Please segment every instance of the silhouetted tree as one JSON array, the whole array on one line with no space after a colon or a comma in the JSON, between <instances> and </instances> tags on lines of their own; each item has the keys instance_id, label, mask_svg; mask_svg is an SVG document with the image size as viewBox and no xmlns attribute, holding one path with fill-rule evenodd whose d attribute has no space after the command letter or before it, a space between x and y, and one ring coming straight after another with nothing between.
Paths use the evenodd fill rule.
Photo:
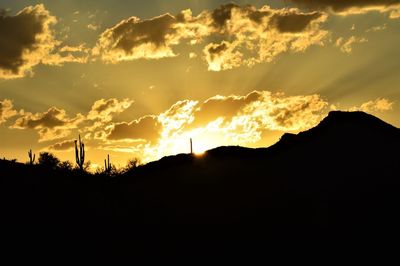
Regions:
<instances>
[{"instance_id":1,"label":"silhouetted tree","mask_svg":"<svg viewBox=\"0 0 400 266\"><path fill-rule=\"evenodd\" d=\"M133 169L139 166L140 164L140 160L137 158L132 158L134 159L130 159L127 164L126 168L131 169Z\"/></svg>"},{"instance_id":2,"label":"silhouetted tree","mask_svg":"<svg viewBox=\"0 0 400 266\"><path fill-rule=\"evenodd\" d=\"M62 162L58 164L60 165L58 165L61 170L70 171L74 170L73 169L73 163L69 161L64 161Z\"/></svg>"},{"instance_id":3,"label":"silhouetted tree","mask_svg":"<svg viewBox=\"0 0 400 266\"><path fill-rule=\"evenodd\" d=\"M38 161L39 165L43 166L47 168L51 168L53 169L57 168L60 162L60 160L54 155L48 152L43 152L41 153L40 153Z\"/></svg>"},{"instance_id":4,"label":"silhouetted tree","mask_svg":"<svg viewBox=\"0 0 400 266\"><path fill-rule=\"evenodd\" d=\"M127 173L137 168L140 164L140 160L137 158L133 158L128 161L126 166L125 167L122 171L122 173Z\"/></svg>"},{"instance_id":5,"label":"silhouetted tree","mask_svg":"<svg viewBox=\"0 0 400 266\"><path fill-rule=\"evenodd\" d=\"M88 161L84 163L82 167L82 170L88 172L86 171L90 170L92 162L91 164L91 161Z\"/></svg>"}]
</instances>

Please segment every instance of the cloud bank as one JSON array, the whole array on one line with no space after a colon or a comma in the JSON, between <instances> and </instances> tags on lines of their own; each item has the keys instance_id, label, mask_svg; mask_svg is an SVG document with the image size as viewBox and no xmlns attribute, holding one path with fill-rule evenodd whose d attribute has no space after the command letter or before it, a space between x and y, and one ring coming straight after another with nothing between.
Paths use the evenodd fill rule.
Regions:
<instances>
[{"instance_id":1,"label":"cloud bank","mask_svg":"<svg viewBox=\"0 0 400 266\"><path fill-rule=\"evenodd\" d=\"M240 6L233 4L226 4L213 11L204 11L195 17L190 10L184 10L177 15L166 14L147 20L142 20L136 17L125 19L102 33L96 46L93 50L93 54L100 57L104 62L113 63L138 59L155 59L178 56L174 48L183 42L191 44L203 44L204 58L208 64L208 70L217 71L235 68L243 65L251 66L257 63L273 61L279 54L287 51L300 52L313 45L323 45L328 32L321 29L321 25L327 18L326 13L317 11L309 12L303 12L295 8L274 9L268 6L258 9L252 6ZM214 41L204 44L206 39L211 40L223 39L217 42Z\"/></svg>"},{"instance_id":2,"label":"cloud bank","mask_svg":"<svg viewBox=\"0 0 400 266\"><path fill-rule=\"evenodd\" d=\"M84 138L88 148L94 148L108 151L132 153L146 162L158 159L166 155L187 152L188 140L192 138L195 144L195 151L199 152L223 145L261 146L270 144L279 135L285 132L297 132L306 130L317 125L329 110L337 110L335 106L331 105L318 94L308 95L286 95L282 93L273 93L269 91L253 91L245 95L216 95L203 101L189 100L182 100L173 104L166 110L157 114L150 114L127 121L117 122L117 116L127 110L134 102L129 99L101 99L94 102L87 113L70 116L65 110L55 107L50 107L47 111L35 113L14 110L11 101L7 100L0 101L0 121L4 122L11 117L17 116L15 121L11 128L16 129L33 129L39 134L39 142L45 142L54 141L48 148L55 151L70 150L74 143L71 139L79 133ZM351 111L362 111L370 113L379 113L392 110L394 103L387 98L378 98L347 109Z\"/></svg>"},{"instance_id":3,"label":"cloud bank","mask_svg":"<svg viewBox=\"0 0 400 266\"><path fill-rule=\"evenodd\" d=\"M50 141L64 138L71 135L72 131L79 129L84 132L89 133L98 130L103 130L116 114L121 113L131 106L133 101L129 99L124 99L120 100L113 98L107 100L101 99L95 102L88 113L84 115L80 113L76 114L73 118L70 118L65 110L53 106L46 111L37 113L26 112L22 111L20 116L17 119L11 128L16 129L33 129L37 131L39 135L39 142Z\"/></svg>"},{"instance_id":4,"label":"cloud bank","mask_svg":"<svg viewBox=\"0 0 400 266\"><path fill-rule=\"evenodd\" d=\"M400 4L400 0L334 0L336 1L328 0L289 0L298 5L304 7L311 9L326 10L342 15L357 14L363 14L372 11L377 11L383 13L389 13L389 18L399 18Z\"/></svg>"},{"instance_id":5,"label":"cloud bank","mask_svg":"<svg viewBox=\"0 0 400 266\"><path fill-rule=\"evenodd\" d=\"M197 142L201 138L204 143L197 150L203 150L225 144L250 145L262 140L268 131L297 131L307 129L317 124L320 120L328 104L319 95L287 96L281 93L273 93L266 91L254 91L244 96L233 95L229 96L214 96L202 102L190 100L179 101L164 112L157 115L149 115L129 122L113 123L102 141L109 144L118 143L119 151L124 142L127 148L135 147L142 152L142 158L146 161L153 160L169 154L185 152L186 140L193 137Z\"/></svg>"},{"instance_id":6,"label":"cloud bank","mask_svg":"<svg viewBox=\"0 0 400 266\"><path fill-rule=\"evenodd\" d=\"M83 118L81 114L75 115L77 116L73 118L69 118L65 110L54 107L50 107L46 112L40 113L23 112L21 117L19 117L11 128L18 129L33 129L38 131L39 135L39 142L48 141L62 138L66 137L70 134L72 129L76 129L78 125L82 120Z\"/></svg>"},{"instance_id":7,"label":"cloud bank","mask_svg":"<svg viewBox=\"0 0 400 266\"><path fill-rule=\"evenodd\" d=\"M33 68L40 64L61 66L65 63L87 63L90 49L84 48L82 45L77 47L62 46L62 42L56 39L54 30L52 28L57 22L56 17L51 15L42 3L37 5L26 7L13 16L9 16L6 12L0 12L0 79L11 79L20 78L33 75Z\"/></svg>"},{"instance_id":8,"label":"cloud bank","mask_svg":"<svg viewBox=\"0 0 400 266\"><path fill-rule=\"evenodd\" d=\"M101 33L94 47L86 47L82 44L72 48L56 39L53 27L58 21L42 4L27 7L12 16L0 12L0 65L0 79L9 79L18 78L33 74L33 67L39 64L60 66L66 63L85 63L95 60L113 64L120 62L142 59L159 59L179 56L178 46L186 45L189 49L190 58L196 58L199 46L203 53L199 58L206 62L209 71L220 71L234 69L243 66L251 67L257 64L274 61L281 54L290 52L295 53L303 52L312 46L322 46L329 42L330 31L322 29L329 15L339 15L362 14L373 11L389 14L390 18L400 18L400 0L342 0L338 1L322 0L290 0L300 8L273 8L267 5L258 8L250 5L240 6L232 3L223 5L213 10L204 10L195 16L189 8L174 15L168 13L148 19L143 19L133 16L122 20ZM351 44L362 41L358 39L340 40L342 52L351 53ZM89 24L89 28L98 30L94 25Z\"/></svg>"},{"instance_id":9,"label":"cloud bank","mask_svg":"<svg viewBox=\"0 0 400 266\"><path fill-rule=\"evenodd\" d=\"M40 63L42 58L46 56L53 50L57 43L49 27L57 22L55 17L50 15L43 5L39 5L26 7L14 16L8 16L4 14L0 14L0 78L7 79L22 77L27 73L31 73L34 66Z\"/></svg>"}]
</instances>

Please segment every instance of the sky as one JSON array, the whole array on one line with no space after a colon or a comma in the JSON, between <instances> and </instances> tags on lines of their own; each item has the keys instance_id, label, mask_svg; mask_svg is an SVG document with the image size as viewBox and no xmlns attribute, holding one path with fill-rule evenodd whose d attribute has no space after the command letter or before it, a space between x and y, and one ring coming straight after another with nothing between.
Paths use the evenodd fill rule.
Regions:
<instances>
[{"instance_id":1,"label":"sky","mask_svg":"<svg viewBox=\"0 0 400 266\"><path fill-rule=\"evenodd\" d=\"M325 0L217 1L213 0L83 1L68 0L34 1L0 0L0 157L26 162L30 148L37 154L46 151L53 153L62 160L75 161L74 142L80 134L86 146L86 157L92 164L92 168L101 167L108 153L115 166L123 167L129 159L138 158L144 163L166 156L190 151L189 140L193 139L194 152L199 154L216 146L235 145L250 147L266 147L272 145L286 132L295 133L306 130L316 125L332 110L368 112L398 127L400 91L400 0Z\"/></svg>"}]
</instances>

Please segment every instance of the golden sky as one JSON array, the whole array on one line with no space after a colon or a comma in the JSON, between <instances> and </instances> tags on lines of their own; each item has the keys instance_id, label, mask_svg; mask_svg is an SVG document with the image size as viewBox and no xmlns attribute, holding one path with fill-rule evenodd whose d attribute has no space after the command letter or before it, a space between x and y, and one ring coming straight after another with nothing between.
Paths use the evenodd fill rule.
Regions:
<instances>
[{"instance_id":1,"label":"golden sky","mask_svg":"<svg viewBox=\"0 0 400 266\"><path fill-rule=\"evenodd\" d=\"M15 158L23 162L28 160L27 151L31 148L34 152L49 151L56 154L60 159L74 161L73 144L79 133L83 138L87 149L86 156L94 166L101 165L108 153L116 166L124 166L128 159L136 157L146 162L168 155L189 152L189 138L193 139L194 151L198 153L221 145L238 145L250 147L263 147L274 144L284 132L298 132L314 126L331 110L360 110L371 113L396 126L400 126L398 102L400 98L400 0L340 0L213 1L209 0L99 1L24 1L2 0L0 6L0 157Z\"/></svg>"}]
</instances>

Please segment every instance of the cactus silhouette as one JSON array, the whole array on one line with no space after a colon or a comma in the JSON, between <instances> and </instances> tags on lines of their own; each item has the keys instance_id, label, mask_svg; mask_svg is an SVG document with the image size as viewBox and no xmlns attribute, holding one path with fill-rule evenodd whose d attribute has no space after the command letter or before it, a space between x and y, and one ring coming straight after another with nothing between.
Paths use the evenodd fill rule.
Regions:
<instances>
[{"instance_id":1,"label":"cactus silhouette","mask_svg":"<svg viewBox=\"0 0 400 266\"><path fill-rule=\"evenodd\" d=\"M32 149L30 149L28 153L29 159L29 164L32 165L34 164L35 158L35 154L32 153Z\"/></svg>"},{"instance_id":2,"label":"cactus silhouette","mask_svg":"<svg viewBox=\"0 0 400 266\"><path fill-rule=\"evenodd\" d=\"M110 163L110 159L109 155L107 155L107 159L104 160L105 170L106 173L110 173L112 169L112 165Z\"/></svg>"},{"instance_id":3,"label":"cactus silhouette","mask_svg":"<svg viewBox=\"0 0 400 266\"><path fill-rule=\"evenodd\" d=\"M193 154L193 145L192 138L190 138L190 154Z\"/></svg>"},{"instance_id":4,"label":"cactus silhouette","mask_svg":"<svg viewBox=\"0 0 400 266\"><path fill-rule=\"evenodd\" d=\"M79 136L79 146L78 144L78 140L75 140L75 152L76 162L80 169L81 170L83 171L84 167L85 155L85 151L84 144L81 140L80 134Z\"/></svg>"}]
</instances>

